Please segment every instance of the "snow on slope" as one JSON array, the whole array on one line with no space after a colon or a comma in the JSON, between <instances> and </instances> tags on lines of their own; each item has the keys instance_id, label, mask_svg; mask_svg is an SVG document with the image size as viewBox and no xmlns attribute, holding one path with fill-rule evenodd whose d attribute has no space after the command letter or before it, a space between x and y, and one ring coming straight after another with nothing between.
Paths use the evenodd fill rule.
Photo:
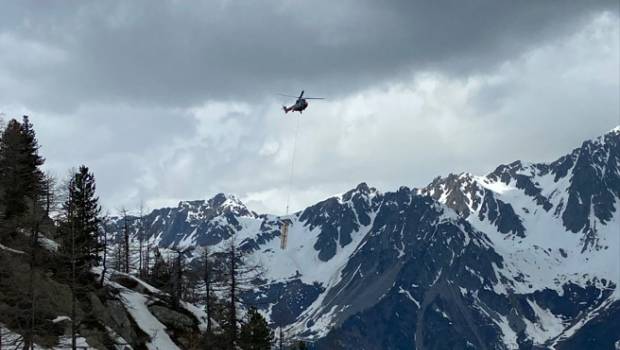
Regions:
<instances>
[{"instance_id":1,"label":"snow on slope","mask_svg":"<svg viewBox=\"0 0 620 350\"><path fill-rule=\"evenodd\" d=\"M533 196L526 194L524 189L518 188L513 178L508 184L490 176L473 176L469 174L460 174L460 188L454 189L442 188L443 192L438 201L447 203L450 191L459 191L466 195L467 211L467 220L491 239L498 253L506 258L510 276L521 272L526 274L526 281L519 282L515 281L517 293L526 293L545 288L555 288L561 293L561 285L570 280L581 284L595 276L599 279L605 279L618 285L620 281L620 264L612 264L620 254L620 215L616 210L609 222L599 222L592 213L590 220L596 229L596 249L584 249L584 234L570 232L564 227L560 210L553 210L561 207L567 200L571 177L562 177L556 182L553 174L536 175L536 171L530 164L525 164L521 173L533 177L532 182L542 189L541 195L550 201L552 209L548 211L538 204ZM481 212L487 190L493 194L493 199L511 205L525 231L523 236L510 233L500 232L497 225ZM422 191L432 196L435 189ZM477 186L484 191L470 190ZM615 197L616 206L620 203ZM616 297L620 296L616 289Z\"/></svg>"},{"instance_id":2,"label":"snow on slope","mask_svg":"<svg viewBox=\"0 0 620 350\"><path fill-rule=\"evenodd\" d=\"M20 254L25 254L25 252L8 247L1 244L0 245L0 250L3 250L11 253Z\"/></svg>"},{"instance_id":3,"label":"snow on slope","mask_svg":"<svg viewBox=\"0 0 620 350\"><path fill-rule=\"evenodd\" d=\"M583 249L583 235L567 232L563 226L561 218L552 211L547 212L540 207L531 196L526 195L523 190L517 188L514 183L506 184L483 177L475 177L474 181L486 189L494 192L494 196L503 202L510 203L522 221L527 233L524 238L499 232L496 226L491 224L488 220L480 220L479 209L470 208L474 214L467 218L477 228L486 233L492 241L498 253L506 258L508 264L515 273L521 272L527 274L526 281L515 284L519 287L515 292L526 293L545 288L556 288L560 293L562 284L571 281L581 284L594 276L612 281L616 284L620 284L620 264L611 264L620 254L620 216L617 211L608 223L597 224L600 250ZM561 202L566 202L562 194L567 192L567 180L563 179L557 183L553 183L553 175L548 174L535 180L544 189L544 193L555 206Z\"/></svg>"},{"instance_id":4,"label":"snow on slope","mask_svg":"<svg viewBox=\"0 0 620 350\"><path fill-rule=\"evenodd\" d=\"M136 322L137 325L147 334L151 336L151 340L147 344L148 349L155 350L170 350L179 349L166 332L166 328L149 310L147 306L149 301L143 294L127 290L122 290L121 295L127 310Z\"/></svg>"},{"instance_id":5,"label":"snow on slope","mask_svg":"<svg viewBox=\"0 0 620 350\"><path fill-rule=\"evenodd\" d=\"M168 334L167 327L150 311L148 307L158 301L161 295L165 295L160 290L137 278L131 275L111 270L105 276L104 283L113 287L119 291L120 299L138 327L151 338L146 344L146 347L151 350L170 350L179 349L178 345L174 342ZM182 301L181 306L195 316L199 323L199 329L206 330L206 314L198 306ZM113 281L116 277L120 277L131 279L139 285L138 290L133 290ZM99 267L93 267L92 272L100 276L103 270ZM139 290L146 291L147 294L140 293Z\"/></svg>"},{"instance_id":6,"label":"snow on slope","mask_svg":"<svg viewBox=\"0 0 620 350\"><path fill-rule=\"evenodd\" d=\"M275 236L262 244L258 250L252 252L248 257L251 262L255 262L267 268L265 278L271 281L279 281L297 277L303 282L309 284L317 282L325 286L332 280L337 277L339 269L347 262L349 257L366 234L372 225L372 218L369 224L365 225L360 224L360 228L352 233L352 241L343 247L338 244L335 256L325 262L318 258L318 252L314 246L319 235L322 231L322 226L311 227L308 223L300 219L302 212L286 216L264 215L260 217L254 214L250 215L243 215L236 217L239 226L233 236L209 247L211 253L224 251L232 241L241 245L248 240L256 239L263 225L271 225L279 232L281 223L286 220L290 222L287 249L280 249L280 236ZM192 246L196 242L195 231L184 237L176 247ZM350 207L357 217L356 210L350 200L343 200L343 194L335 197L340 205ZM226 219L222 217L216 217L212 219L216 224L227 225ZM372 191L365 200L369 201L381 194ZM190 259L197 258L202 254L201 249L196 249ZM242 208L238 202L232 202L231 206L237 210L248 210ZM132 245L137 245L136 240L132 239ZM164 247L161 251L167 251Z\"/></svg>"},{"instance_id":7,"label":"snow on slope","mask_svg":"<svg viewBox=\"0 0 620 350\"><path fill-rule=\"evenodd\" d=\"M269 266L267 273L267 278L276 281L290 278L298 275L303 282L309 284L317 282L326 286L333 283L329 282L338 278L338 273L368 231L372 224L363 227L354 233L352 242L344 247L338 246L336 255L328 261L321 261L318 257L318 252L313 247L321 230L320 226L310 230L297 217L292 217L292 223L289 227L288 245L285 250L280 249L280 239L270 240L261 250L254 253L253 257L258 260L265 266Z\"/></svg>"},{"instance_id":8,"label":"snow on slope","mask_svg":"<svg viewBox=\"0 0 620 350\"><path fill-rule=\"evenodd\" d=\"M498 168L487 176L475 176L467 173L435 179L430 185L418 192L429 195L453 208L462 215L477 229L485 233L491 240L495 249L504 259L503 269L495 266L495 274L509 279L510 284L498 283L493 287L496 293L506 295L516 293L524 295L548 289L555 290L561 297L565 292L565 286L573 284L581 287L594 286L602 292L613 292L609 297L599 296L598 302L587 308L578 317L568 318L555 314L528 299L537 323L524 318L526 335L538 345L556 344L572 335L620 297L620 215L617 209L620 203L617 193L619 156L618 151L620 127L616 127L606 135L585 142L570 154L552 163L531 164L518 161ZM585 211L567 211L571 200L576 198L577 205L591 202L583 229L569 229L566 220ZM513 337L500 318L497 322L504 332L506 342ZM605 196L599 196L597 185L602 187ZM610 216L599 214L604 210L610 210Z\"/></svg>"}]
</instances>

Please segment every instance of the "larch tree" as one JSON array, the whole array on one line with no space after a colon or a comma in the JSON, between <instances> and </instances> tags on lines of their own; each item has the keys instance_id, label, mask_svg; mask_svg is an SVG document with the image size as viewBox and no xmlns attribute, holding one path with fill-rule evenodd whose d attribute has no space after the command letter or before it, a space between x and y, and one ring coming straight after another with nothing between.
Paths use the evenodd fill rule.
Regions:
<instances>
[{"instance_id":1,"label":"larch tree","mask_svg":"<svg viewBox=\"0 0 620 350\"><path fill-rule=\"evenodd\" d=\"M140 278L144 278L145 274L144 269L144 244L145 226L144 209L144 205L141 200L139 207L139 213L138 222L137 233L139 244L138 251L139 249L138 273Z\"/></svg>"},{"instance_id":2,"label":"larch tree","mask_svg":"<svg viewBox=\"0 0 620 350\"><path fill-rule=\"evenodd\" d=\"M236 349L239 342L239 328L240 322L239 317L239 310L242 302L241 297L242 293L252 289L254 282L258 280L262 274L262 268L257 264L253 264L248 261L242 249L239 249L235 239L233 238L224 252L226 266L224 288L226 301L225 310L226 315L224 319L223 326L229 349Z\"/></svg>"},{"instance_id":3,"label":"larch tree","mask_svg":"<svg viewBox=\"0 0 620 350\"><path fill-rule=\"evenodd\" d=\"M210 337L212 332L212 320L214 316L214 292L213 288L214 282L213 264L210 257L208 247L205 245L203 253L203 280L205 287L205 293L204 297L205 309L207 316L207 328L206 326L207 337Z\"/></svg>"}]
</instances>

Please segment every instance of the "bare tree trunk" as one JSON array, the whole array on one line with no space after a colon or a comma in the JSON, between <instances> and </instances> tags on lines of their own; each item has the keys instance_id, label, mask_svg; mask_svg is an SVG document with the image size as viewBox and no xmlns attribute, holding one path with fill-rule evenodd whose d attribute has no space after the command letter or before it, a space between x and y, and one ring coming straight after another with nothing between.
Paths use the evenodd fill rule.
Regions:
<instances>
[{"instance_id":1,"label":"bare tree trunk","mask_svg":"<svg viewBox=\"0 0 620 350\"><path fill-rule=\"evenodd\" d=\"M116 255L116 270L120 272L122 272L122 245L117 238Z\"/></svg>"},{"instance_id":2,"label":"bare tree trunk","mask_svg":"<svg viewBox=\"0 0 620 350\"><path fill-rule=\"evenodd\" d=\"M140 228L139 235L139 270L138 272L141 279L143 276L143 246L142 231Z\"/></svg>"},{"instance_id":3,"label":"bare tree trunk","mask_svg":"<svg viewBox=\"0 0 620 350\"><path fill-rule=\"evenodd\" d=\"M45 216L50 218L50 212L54 206L56 198L54 191L55 191L56 180L51 173L47 172L44 178L44 184Z\"/></svg>"},{"instance_id":4,"label":"bare tree trunk","mask_svg":"<svg viewBox=\"0 0 620 350\"><path fill-rule=\"evenodd\" d=\"M230 280L229 291L230 295L229 306L229 317L230 337L229 341L230 349L234 350L236 345L237 339L237 317L236 300L237 298L236 293L238 288L236 279L237 271L237 260L235 243L233 242L230 249L229 256L230 260L229 265Z\"/></svg>"},{"instance_id":5,"label":"bare tree trunk","mask_svg":"<svg viewBox=\"0 0 620 350\"><path fill-rule=\"evenodd\" d=\"M148 277L150 272L150 253L151 247L150 242L147 242L145 255L144 270L144 277Z\"/></svg>"},{"instance_id":6,"label":"bare tree trunk","mask_svg":"<svg viewBox=\"0 0 620 350\"><path fill-rule=\"evenodd\" d=\"M72 274L71 281L72 302L71 317L71 326L72 346L72 350L77 350L76 335L76 290L75 285L76 267L75 236L75 231L73 215L69 215L71 216L71 242L72 240L71 257Z\"/></svg>"},{"instance_id":7,"label":"bare tree trunk","mask_svg":"<svg viewBox=\"0 0 620 350\"><path fill-rule=\"evenodd\" d=\"M103 249L102 268L102 272L100 281L100 285L103 287L105 275L107 270L107 228L105 224L105 222L102 226L103 236Z\"/></svg>"},{"instance_id":8,"label":"bare tree trunk","mask_svg":"<svg viewBox=\"0 0 620 350\"><path fill-rule=\"evenodd\" d=\"M24 341L24 349L33 348L33 343L35 324L35 300L36 302L34 283L34 270L36 262L36 255L35 257L38 242L39 222L37 215L37 201L36 198L33 202L32 215L30 244L31 251L29 265L30 270L29 273L29 283L28 290L31 301L31 313L30 326Z\"/></svg>"},{"instance_id":9,"label":"bare tree trunk","mask_svg":"<svg viewBox=\"0 0 620 350\"><path fill-rule=\"evenodd\" d=\"M123 213L124 221L124 240L125 250L124 255L125 269L125 273L129 274L130 270L129 255L130 257L129 240L129 231L126 211L124 209Z\"/></svg>"},{"instance_id":10,"label":"bare tree trunk","mask_svg":"<svg viewBox=\"0 0 620 350\"><path fill-rule=\"evenodd\" d=\"M180 304L181 296L181 286L182 272L181 268L182 258L182 251L175 251L177 254L176 260L176 264L173 290L173 308L178 308Z\"/></svg>"},{"instance_id":11,"label":"bare tree trunk","mask_svg":"<svg viewBox=\"0 0 620 350\"><path fill-rule=\"evenodd\" d=\"M260 266L249 264L244 258L244 252L239 250L233 237L225 253L227 257L228 273L226 284L227 292L227 297L226 334L229 338L227 340L229 349L235 349L239 340L239 322L237 312L237 303L241 302L240 297L244 291L250 290L249 286L255 283L256 279L262 274Z\"/></svg>"},{"instance_id":12,"label":"bare tree trunk","mask_svg":"<svg viewBox=\"0 0 620 350\"><path fill-rule=\"evenodd\" d=\"M141 201L140 205L139 214L139 226L138 230L139 248L139 270L138 272L141 279L144 275L143 270L143 239L144 221L143 214L144 207L143 209L143 204Z\"/></svg>"},{"instance_id":13,"label":"bare tree trunk","mask_svg":"<svg viewBox=\"0 0 620 350\"><path fill-rule=\"evenodd\" d=\"M281 325L279 328L279 350L283 350L283 330Z\"/></svg>"},{"instance_id":14,"label":"bare tree trunk","mask_svg":"<svg viewBox=\"0 0 620 350\"><path fill-rule=\"evenodd\" d=\"M205 245L204 254L204 279L206 296L205 303L207 318L207 336L210 336L212 330L211 327L212 310L211 297L211 278L210 269L211 267L209 263L209 256L207 247Z\"/></svg>"}]
</instances>

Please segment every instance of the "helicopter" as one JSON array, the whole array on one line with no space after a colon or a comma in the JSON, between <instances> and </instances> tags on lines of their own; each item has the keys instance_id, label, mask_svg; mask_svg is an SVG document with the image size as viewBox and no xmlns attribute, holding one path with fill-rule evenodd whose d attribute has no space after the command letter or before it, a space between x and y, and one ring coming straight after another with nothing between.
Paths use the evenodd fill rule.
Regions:
<instances>
[{"instance_id":1,"label":"helicopter","mask_svg":"<svg viewBox=\"0 0 620 350\"><path fill-rule=\"evenodd\" d=\"M325 99L326 98L318 97L303 97L304 93L303 89L298 97L289 95L281 94L279 94L283 96L296 98L296 103L289 107L284 106L282 107L285 113L287 113L291 111L293 112L297 111L301 114L308 106L309 105L307 101L306 100L314 99L319 100Z\"/></svg>"}]
</instances>

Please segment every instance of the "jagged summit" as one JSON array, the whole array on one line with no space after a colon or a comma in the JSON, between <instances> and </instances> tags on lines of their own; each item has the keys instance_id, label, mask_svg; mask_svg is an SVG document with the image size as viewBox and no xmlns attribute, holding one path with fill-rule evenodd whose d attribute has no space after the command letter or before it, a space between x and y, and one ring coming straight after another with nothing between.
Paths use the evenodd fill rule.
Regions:
<instances>
[{"instance_id":1,"label":"jagged summit","mask_svg":"<svg viewBox=\"0 0 620 350\"><path fill-rule=\"evenodd\" d=\"M358 193L368 194L372 192L376 192L376 188L372 187L369 187L366 182L362 182L356 186L354 190L355 191L360 192Z\"/></svg>"},{"instance_id":2,"label":"jagged summit","mask_svg":"<svg viewBox=\"0 0 620 350\"><path fill-rule=\"evenodd\" d=\"M240 200L235 195L229 194L219 193L207 200L203 200L183 201L179 202L178 208L190 211L196 216L201 219L213 217L215 215L220 215L226 213L231 213L236 215L254 217L258 215L253 212Z\"/></svg>"},{"instance_id":3,"label":"jagged summit","mask_svg":"<svg viewBox=\"0 0 620 350\"><path fill-rule=\"evenodd\" d=\"M421 192L432 196L466 217L473 213L477 213L480 220L488 219L503 233L524 233L523 223L530 217L535 216L541 209L562 220L566 229L575 232L581 232L589 238L583 240L584 245L594 246L594 219L601 224L608 222L615 211L616 200L620 195L620 133L610 132L600 137L582 142L582 146L550 163L531 163L516 161L506 165L501 165L485 176L477 177L450 174L444 178L438 177ZM516 197L522 198L518 204L514 203Z\"/></svg>"}]
</instances>

